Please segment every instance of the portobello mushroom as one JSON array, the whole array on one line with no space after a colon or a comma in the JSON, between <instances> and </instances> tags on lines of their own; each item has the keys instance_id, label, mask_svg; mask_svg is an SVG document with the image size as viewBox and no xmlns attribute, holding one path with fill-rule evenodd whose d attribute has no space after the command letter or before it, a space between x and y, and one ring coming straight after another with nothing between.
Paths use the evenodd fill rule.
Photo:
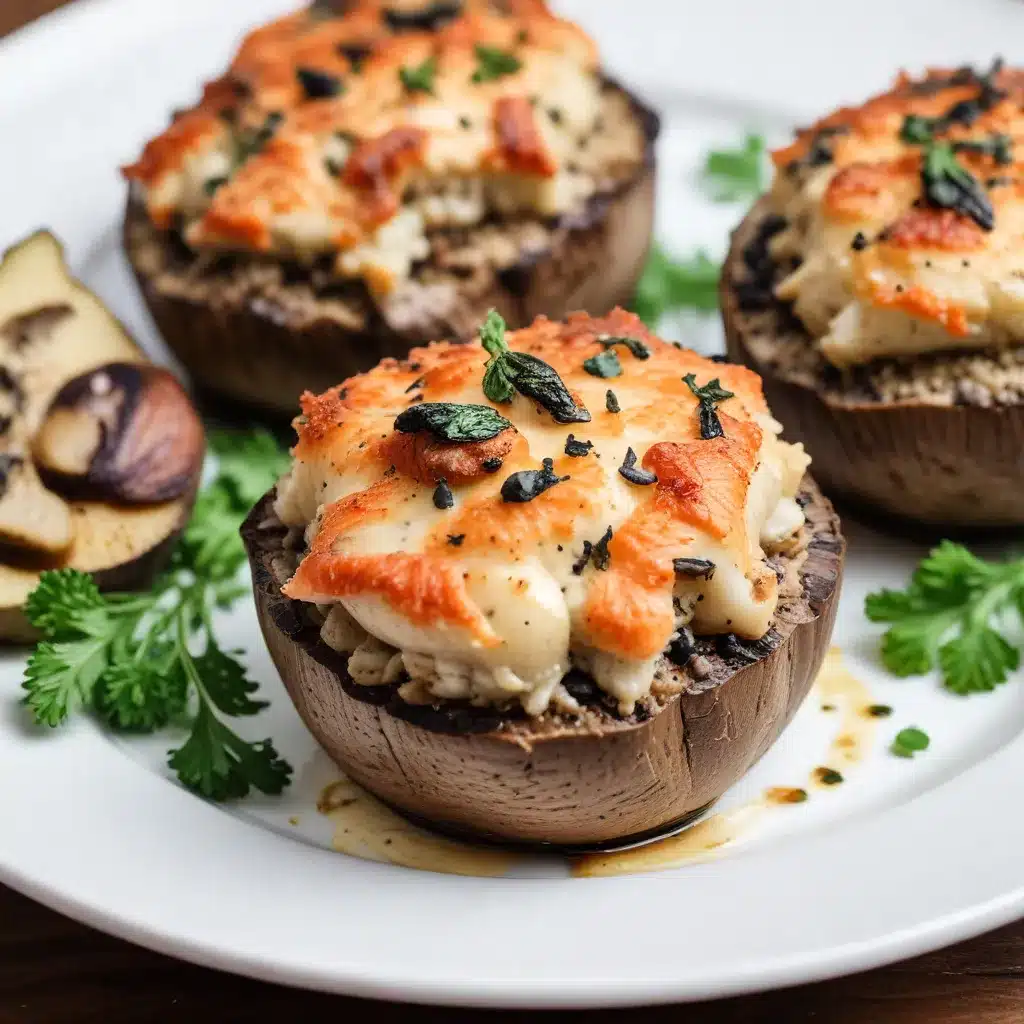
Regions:
<instances>
[{"instance_id":1,"label":"portobello mushroom","mask_svg":"<svg viewBox=\"0 0 1024 1024\"><path fill-rule=\"evenodd\" d=\"M735 232L721 278L721 302L729 355L760 374L768 402L792 439L802 441L813 458L816 479L828 495L871 517L905 528L955 532L1024 524L1024 347L1020 336L1014 182L1020 179L1021 158L1004 132L1024 98L1018 75L995 66L991 71L933 71L919 80L902 77L891 91L858 108L838 112L799 134L795 144L777 153L774 191L757 203ZM879 138L888 132L893 148L878 159ZM940 188L936 168L949 180Z\"/></svg>"},{"instance_id":2,"label":"portobello mushroom","mask_svg":"<svg viewBox=\"0 0 1024 1024\"><path fill-rule=\"evenodd\" d=\"M291 416L304 389L320 393L338 381L436 337L468 338L493 307L515 328L542 314L559 317L582 307L598 314L629 301L646 259L653 224L657 116L626 90L590 68L591 44L570 24L519 12L488 23L499 36L481 41L515 56L508 70L478 82L458 32L483 32L478 22L396 23L380 16L375 4L352 3L314 19L301 37L303 48L320 32L357 42L367 55L353 74L341 47L331 69L346 90L335 100L299 92L253 134L254 109L223 83L245 83L249 96L262 80L244 45L228 76L125 171L132 181L124 224L124 244L143 297L166 341L200 388L233 400ZM357 180L369 154L380 164L384 148L406 144L410 167L364 177L387 197L393 218L350 254L329 241L287 238L284 226L250 243L269 188L295 187L342 204L353 189L360 217L377 201ZM441 88L405 90L410 122L385 134L372 115L405 78L404 56L417 41L434 48ZM578 96L594 94L594 109L582 114L561 107L562 96L535 93L534 68L556 59L539 48L548 32L558 36L560 82L585 67ZM313 123L335 129L326 143L322 133L311 138L329 168L324 180L282 180L279 169L295 139ZM437 166L420 167L413 135L421 124L437 125L425 144L447 154ZM321 221L320 199L288 214L287 230ZM179 138L206 140L182 166ZM207 191L191 180L199 166L210 177ZM415 249L407 274L392 269ZM489 5L479 0L461 5L463 14ZM351 234L351 224L338 222L337 235ZM288 78L284 67L275 69L274 83ZM425 223L421 236L408 225ZM282 66L293 57L282 49ZM243 152L240 164L227 154Z\"/></svg>"},{"instance_id":3,"label":"portobello mushroom","mask_svg":"<svg viewBox=\"0 0 1024 1024\"><path fill-rule=\"evenodd\" d=\"M806 455L779 437L752 372L720 365L657 338L633 315L618 309L603 318L574 313L564 324L541 318L529 328L506 335L498 315L489 315L480 344L435 343L303 401L292 467L243 527L265 639L298 710L326 750L358 782L403 812L447 829L504 841L580 846L632 841L679 826L723 793L773 742L803 699L829 643L844 546L832 508L805 475ZM605 411L605 382L587 369L608 346L629 340L616 380L618 411Z\"/></svg>"},{"instance_id":4,"label":"portobello mushroom","mask_svg":"<svg viewBox=\"0 0 1024 1024\"><path fill-rule=\"evenodd\" d=\"M0 263L0 393L4 397L0 452L4 488L0 494L0 641L30 641L34 634L20 609L44 569L73 568L92 573L103 589L143 588L162 567L190 513L201 470L204 447L202 424L182 389L166 371L153 367L117 320L67 270L60 244L49 232L38 232L7 252Z\"/></svg>"},{"instance_id":5,"label":"portobello mushroom","mask_svg":"<svg viewBox=\"0 0 1024 1024\"><path fill-rule=\"evenodd\" d=\"M737 782L773 744L807 696L828 648L837 607L845 546L835 513L810 478L805 478L800 495L809 535L805 552L796 557L780 555L772 562L787 582L769 632L758 642L741 642L731 635L697 638L682 670L664 657L662 669L685 674L685 688L649 712L644 706L624 717L605 701L591 679L579 672L566 684L586 702L578 719L550 713L539 718L460 702L423 705L408 704L397 695L398 684L370 688L352 682L345 658L321 640L320 628L300 602L283 597L281 588L294 571L294 553L287 544L288 532L274 513L272 492L257 505L241 529L251 562L258 619L272 658L299 713L319 743L351 778L405 815L443 831L491 841L574 848L626 845L667 834L692 820Z\"/></svg>"}]
</instances>

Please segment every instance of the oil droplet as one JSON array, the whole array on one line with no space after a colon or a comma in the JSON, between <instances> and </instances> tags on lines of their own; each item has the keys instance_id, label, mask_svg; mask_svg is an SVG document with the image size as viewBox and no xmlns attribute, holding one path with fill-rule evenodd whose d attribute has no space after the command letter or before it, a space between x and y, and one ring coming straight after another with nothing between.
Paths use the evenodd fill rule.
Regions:
<instances>
[{"instance_id":1,"label":"oil droplet","mask_svg":"<svg viewBox=\"0 0 1024 1024\"><path fill-rule=\"evenodd\" d=\"M835 705L840 713L838 729L824 763L833 766L837 764L852 764L861 761L871 749L878 719L864 713L864 709L873 705L869 688L848 670L844 663L841 650L833 646L828 652L815 684L817 695L822 702Z\"/></svg>"},{"instance_id":2,"label":"oil droplet","mask_svg":"<svg viewBox=\"0 0 1024 1024\"><path fill-rule=\"evenodd\" d=\"M766 806L762 800L732 810L714 814L677 835L646 845L627 850L583 855L569 861L573 877L600 877L666 870L690 863L710 860L724 847L735 842L749 829L765 810Z\"/></svg>"},{"instance_id":3,"label":"oil droplet","mask_svg":"<svg viewBox=\"0 0 1024 1024\"><path fill-rule=\"evenodd\" d=\"M518 858L515 853L471 845L435 835L408 822L351 780L343 778L324 788L317 805L318 810L334 823L332 845L335 851L364 859L438 873L473 876L497 877L506 873Z\"/></svg>"},{"instance_id":4,"label":"oil droplet","mask_svg":"<svg viewBox=\"0 0 1024 1024\"><path fill-rule=\"evenodd\" d=\"M805 789L793 787L770 787L764 791L764 798L768 804L777 805L787 805L803 803L809 798Z\"/></svg>"}]
</instances>

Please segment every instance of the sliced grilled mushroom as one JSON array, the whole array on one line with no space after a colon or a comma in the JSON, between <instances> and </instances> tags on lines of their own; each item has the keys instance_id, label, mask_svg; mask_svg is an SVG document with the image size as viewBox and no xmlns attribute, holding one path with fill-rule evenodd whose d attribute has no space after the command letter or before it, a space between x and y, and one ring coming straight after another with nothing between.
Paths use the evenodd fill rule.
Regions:
<instances>
[{"instance_id":1,"label":"sliced grilled mushroom","mask_svg":"<svg viewBox=\"0 0 1024 1024\"><path fill-rule=\"evenodd\" d=\"M44 568L74 568L93 574L101 589L145 589L168 559L177 536L188 519L200 473L203 448L202 427L181 388L169 373L151 366L126 330L98 299L68 273L60 244L49 232L37 232L4 254L0 264L0 640L24 641L35 637L21 609ZM51 483L64 489L61 495L47 489Z\"/></svg>"},{"instance_id":2,"label":"sliced grilled mushroom","mask_svg":"<svg viewBox=\"0 0 1024 1024\"><path fill-rule=\"evenodd\" d=\"M0 455L0 543L13 547L45 555L58 555L70 547L74 536L71 513L67 504L43 486L30 460L18 455L6 453Z\"/></svg>"},{"instance_id":3,"label":"sliced grilled mushroom","mask_svg":"<svg viewBox=\"0 0 1024 1024\"><path fill-rule=\"evenodd\" d=\"M202 425L184 390L173 375L164 369L145 364L111 363L96 368L68 382L54 398L33 444L34 461L45 479L61 492L131 504L161 502L179 497L190 489L203 460L204 440Z\"/></svg>"}]
</instances>

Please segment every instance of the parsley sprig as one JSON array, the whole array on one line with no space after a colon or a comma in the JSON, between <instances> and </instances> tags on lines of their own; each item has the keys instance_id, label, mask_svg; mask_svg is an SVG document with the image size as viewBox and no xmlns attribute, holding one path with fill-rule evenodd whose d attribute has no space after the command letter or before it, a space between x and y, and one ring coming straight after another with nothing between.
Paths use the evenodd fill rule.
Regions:
<instances>
[{"instance_id":1,"label":"parsley sprig","mask_svg":"<svg viewBox=\"0 0 1024 1024\"><path fill-rule=\"evenodd\" d=\"M706 156L702 174L702 182L704 189L715 202L734 202L756 198L765 190L765 157L766 149L764 137L756 134L747 134L742 147L709 151Z\"/></svg>"},{"instance_id":2,"label":"parsley sprig","mask_svg":"<svg viewBox=\"0 0 1024 1024\"><path fill-rule=\"evenodd\" d=\"M170 752L168 763L185 786L214 801L241 798L254 788L270 795L282 792L293 769L279 757L270 740L249 743L233 732L223 719L257 714L267 703L252 698L258 685L249 679L236 651L226 651L219 645L213 625L213 611L226 608L248 590L236 581L246 555L237 531L243 516L284 470L285 458L271 434L258 430L249 434L214 433L209 442L220 463L216 478L202 491L170 566L148 593L102 594L90 574L71 569L45 572L26 603L26 616L43 636L28 662L23 683L24 701L37 724L57 727L82 708L90 711L114 731L146 734L191 717L191 731L184 745Z\"/></svg>"},{"instance_id":3,"label":"parsley sprig","mask_svg":"<svg viewBox=\"0 0 1024 1024\"><path fill-rule=\"evenodd\" d=\"M663 315L682 310L691 310L701 313L709 313L718 310L718 285L721 267L702 250L685 260L674 260L659 246L655 245L651 251L631 304L633 310L650 328L656 328Z\"/></svg>"},{"instance_id":4,"label":"parsley sprig","mask_svg":"<svg viewBox=\"0 0 1024 1024\"><path fill-rule=\"evenodd\" d=\"M945 687L961 695L994 690L1020 665L1020 650L1004 636L1008 617L1024 617L1024 559L1005 562L984 561L959 544L944 540L921 562L904 591L884 590L867 595L865 610L869 620L891 624L881 640L882 661L891 672L902 677L927 673L938 665Z\"/></svg>"}]
</instances>

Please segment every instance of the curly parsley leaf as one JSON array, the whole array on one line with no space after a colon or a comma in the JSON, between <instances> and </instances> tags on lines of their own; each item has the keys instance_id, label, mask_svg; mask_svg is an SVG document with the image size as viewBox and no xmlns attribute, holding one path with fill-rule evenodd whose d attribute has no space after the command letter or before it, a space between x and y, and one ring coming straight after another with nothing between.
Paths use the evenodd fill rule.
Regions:
<instances>
[{"instance_id":1,"label":"curly parsley leaf","mask_svg":"<svg viewBox=\"0 0 1024 1024\"><path fill-rule=\"evenodd\" d=\"M257 688L236 656L217 645L212 618L213 609L227 606L248 590L235 577L246 556L237 530L252 501L272 485L283 467L283 456L263 431L248 434L214 435L213 448L220 457L220 473L200 495L170 568L146 594L102 594L90 575L72 569L43 573L25 608L31 622L44 635L28 662L23 683L24 701L37 724L58 726L79 706L91 711L112 730L149 734L196 708L190 737L168 760L183 784L214 800L242 797L253 788L277 794L287 785L292 771L267 740L252 744L235 735L221 718L256 714L267 705L253 698ZM203 643L202 653L194 656L190 647Z\"/></svg>"},{"instance_id":2,"label":"curly parsley leaf","mask_svg":"<svg viewBox=\"0 0 1024 1024\"><path fill-rule=\"evenodd\" d=\"M904 677L926 673L938 666L946 688L961 695L989 691L1005 681L1010 673L1020 666L1020 651L1002 633L1007 614L1024 609L1024 560L992 563L979 558L963 546L944 540L921 562L904 591L883 590L867 595L864 612L871 621L890 624L881 641L881 653L884 664L893 674Z\"/></svg>"},{"instance_id":3,"label":"curly parsley leaf","mask_svg":"<svg viewBox=\"0 0 1024 1024\"><path fill-rule=\"evenodd\" d=\"M702 174L702 183L706 192L715 202L734 202L756 198L763 192L765 184L765 161L766 149L764 137L756 134L748 134L740 147L729 149L711 150L706 156Z\"/></svg>"},{"instance_id":4,"label":"curly parsley leaf","mask_svg":"<svg viewBox=\"0 0 1024 1024\"><path fill-rule=\"evenodd\" d=\"M279 757L271 741L246 742L217 718L208 702L202 701L195 719L190 736L183 746L169 752L169 764L184 785L210 800L224 801L244 798L254 788L268 795L279 795L289 783L292 770L288 763Z\"/></svg>"}]
</instances>

